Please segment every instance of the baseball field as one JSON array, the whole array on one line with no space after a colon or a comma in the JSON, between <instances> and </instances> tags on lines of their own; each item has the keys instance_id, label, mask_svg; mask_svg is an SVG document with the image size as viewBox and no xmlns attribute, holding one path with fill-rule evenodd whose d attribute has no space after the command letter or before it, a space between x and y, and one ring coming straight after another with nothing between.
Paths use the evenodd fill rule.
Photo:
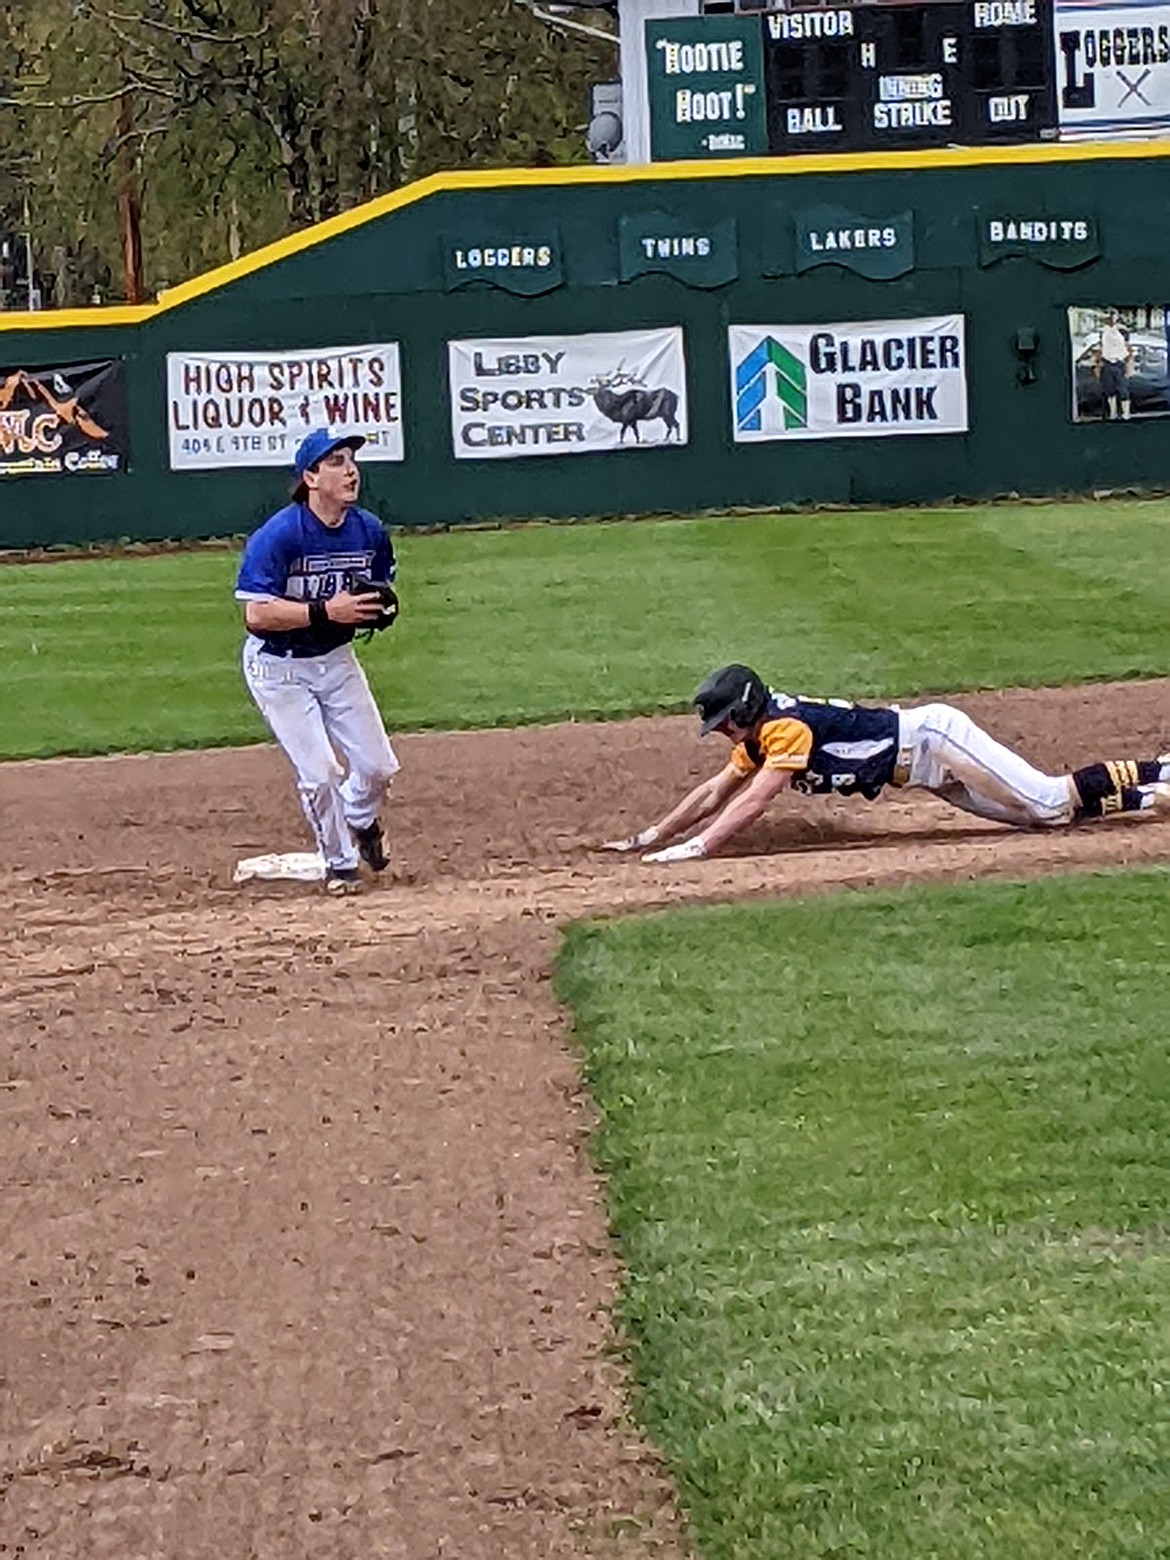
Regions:
<instances>
[{"instance_id":1,"label":"baseball field","mask_svg":"<svg viewBox=\"0 0 1170 1560\"><path fill-rule=\"evenodd\" d=\"M231 885L237 858L308 845L285 759L266 741L239 678L231 549L16 561L0 569L0 640L7 671L0 742L1 969L0 1555L76 1560L624 1557L628 1560L1166 1555L1170 1069L1165 1058L1169 823L1130 820L1049 833L1011 833L909 792L871 804L784 796L726 857L666 868L598 855L592 844L649 820L723 756L682 711L702 674L735 657L782 686L830 696L948 696L1043 768L1170 748L1170 561L1162 503L1122 502L873 514L767 515L399 536L402 621L361 651L403 762L386 820L394 864L360 899L336 902L298 884Z\"/></svg>"}]
</instances>

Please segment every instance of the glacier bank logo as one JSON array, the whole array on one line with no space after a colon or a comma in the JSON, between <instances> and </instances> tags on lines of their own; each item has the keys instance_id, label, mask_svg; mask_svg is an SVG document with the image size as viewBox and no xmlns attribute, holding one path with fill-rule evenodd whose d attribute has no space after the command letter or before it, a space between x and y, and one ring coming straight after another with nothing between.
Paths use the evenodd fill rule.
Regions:
<instances>
[{"instance_id":1,"label":"glacier bank logo","mask_svg":"<svg viewBox=\"0 0 1170 1560\"><path fill-rule=\"evenodd\" d=\"M770 334L760 335L733 326L731 331L752 338L737 345L732 341L733 386L736 434L772 438L808 427L808 365L788 346Z\"/></svg>"}]
</instances>

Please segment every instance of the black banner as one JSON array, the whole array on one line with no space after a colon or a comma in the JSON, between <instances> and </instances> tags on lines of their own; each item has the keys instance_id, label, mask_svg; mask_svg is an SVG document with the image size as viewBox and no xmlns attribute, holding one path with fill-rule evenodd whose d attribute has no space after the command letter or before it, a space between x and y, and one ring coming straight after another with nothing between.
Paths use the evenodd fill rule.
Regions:
<instances>
[{"instance_id":1,"label":"black banner","mask_svg":"<svg viewBox=\"0 0 1170 1560\"><path fill-rule=\"evenodd\" d=\"M129 438L124 367L119 359L78 365L49 367L0 367L0 476L43 475L78 475L127 471L129 456Z\"/></svg>"}]
</instances>

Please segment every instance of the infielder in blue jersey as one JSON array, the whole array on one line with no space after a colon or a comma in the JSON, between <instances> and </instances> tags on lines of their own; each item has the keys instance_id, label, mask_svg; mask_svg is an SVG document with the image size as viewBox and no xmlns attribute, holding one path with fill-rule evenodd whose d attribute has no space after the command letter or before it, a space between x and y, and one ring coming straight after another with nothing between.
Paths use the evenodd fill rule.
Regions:
<instances>
[{"instance_id":1,"label":"infielder in blue jersey","mask_svg":"<svg viewBox=\"0 0 1170 1560\"><path fill-rule=\"evenodd\" d=\"M235 587L248 633L243 652L243 675L257 706L294 767L300 799L325 866L325 888L335 895L360 891L359 858L376 873L388 866L379 814L391 779L400 767L352 644L356 632L376 619L381 609L378 597L353 590L362 580L392 581L396 565L388 535L378 518L356 505L361 478L353 454L365 440L320 429L311 432L297 449L294 466L297 483L292 502L272 515L247 541Z\"/></svg>"}]
</instances>

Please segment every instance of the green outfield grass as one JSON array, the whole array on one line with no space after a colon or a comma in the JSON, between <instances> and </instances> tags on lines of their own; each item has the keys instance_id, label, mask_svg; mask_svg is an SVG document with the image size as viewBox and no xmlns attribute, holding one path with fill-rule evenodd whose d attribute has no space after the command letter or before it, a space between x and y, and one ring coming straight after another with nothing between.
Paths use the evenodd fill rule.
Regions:
<instances>
[{"instance_id":1,"label":"green outfield grass","mask_svg":"<svg viewBox=\"0 0 1170 1560\"><path fill-rule=\"evenodd\" d=\"M1153 1560L1170 1552L1170 1420L1169 1063L1166 1050L1167 872L1158 871L908 892L837 895L796 903L680 913L569 929L557 983L572 1008L602 1122L597 1145L628 1280L622 1304L644 1423L669 1458L703 1560L790 1560L867 1555L882 1560Z\"/></svg>"},{"instance_id":2,"label":"green outfield grass","mask_svg":"<svg viewBox=\"0 0 1170 1560\"><path fill-rule=\"evenodd\" d=\"M884 696L1170 674L1170 552L1165 504L1137 501L870 513L825 513L454 532L398 538L404 611L398 628L362 651L391 728L484 726L682 708L703 673L728 659L748 659L777 684L815 693ZM202 550L151 557L119 556L0 568L0 650L6 670L0 757L201 746L253 741L265 736L238 673L239 619L232 597L236 553Z\"/></svg>"}]
</instances>

